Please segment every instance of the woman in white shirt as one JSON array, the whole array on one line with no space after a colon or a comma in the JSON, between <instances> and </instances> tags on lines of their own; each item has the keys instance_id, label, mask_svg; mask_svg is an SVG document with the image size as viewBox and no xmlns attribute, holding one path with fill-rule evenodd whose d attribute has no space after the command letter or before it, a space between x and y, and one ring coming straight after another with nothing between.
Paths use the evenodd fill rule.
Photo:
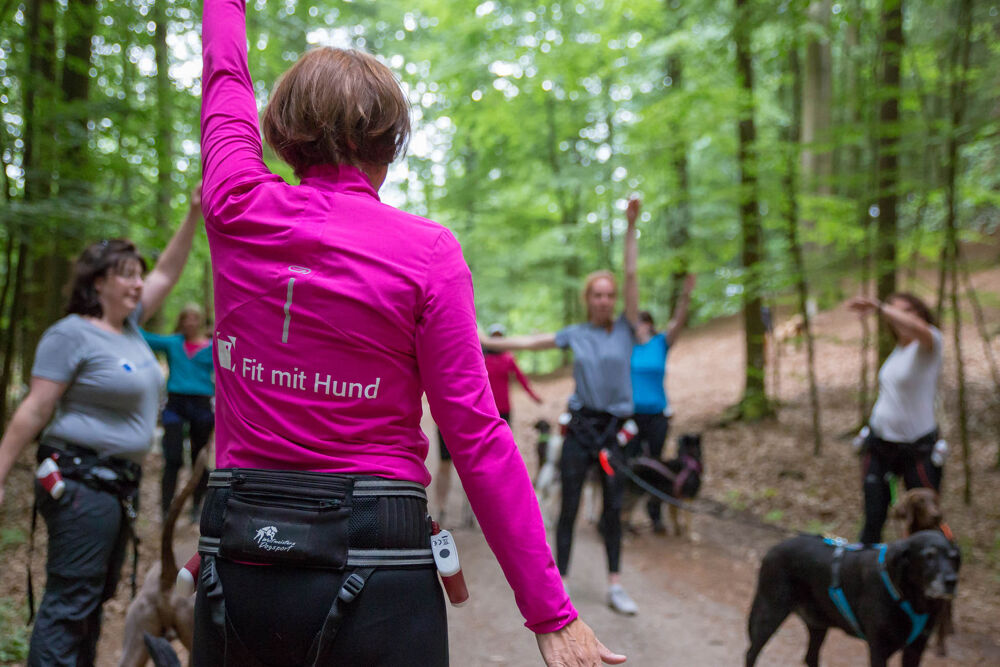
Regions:
<instances>
[{"instance_id":1,"label":"woman in white shirt","mask_svg":"<svg viewBox=\"0 0 1000 667\"><path fill-rule=\"evenodd\" d=\"M942 362L942 334L936 327L930 310L924 302L912 294L896 292L883 303L864 297L855 297L848 302L848 307L864 316L876 312L886 319L897 344L879 371L879 394L869 420L869 429L862 456L865 521L860 540L865 543L880 542L890 500L888 475L893 474L902 478L907 489L918 487L940 488L942 469L932 461L931 457L938 435L934 406Z\"/></svg>"}]
</instances>

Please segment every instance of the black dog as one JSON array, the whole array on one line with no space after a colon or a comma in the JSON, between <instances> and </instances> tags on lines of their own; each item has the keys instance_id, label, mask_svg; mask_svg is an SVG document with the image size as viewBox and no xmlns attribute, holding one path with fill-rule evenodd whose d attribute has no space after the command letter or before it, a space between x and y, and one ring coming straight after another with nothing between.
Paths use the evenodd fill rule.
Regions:
<instances>
[{"instance_id":1,"label":"black dog","mask_svg":"<svg viewBox=\"0 0 1000 667\"><path fill-rule=\"evenodd\" d=\"M866 640L869 645L870 664L874 667L884 666L891 655L903 648L903 667L914 667L918 664L944 602L954 597L960 560L958 548L938 531L921 531L908 538L885 545L873 545L863 548L829 541L817 536L805 535L789 539L773 547L763 558L748 625L750 645L746 655L746 666L752 667L764 645L790 613L795 612L806 623L810 637L805 663L811 667L818 667L820 648L830 627L837 627L849 634Z\"/></svg>"},{"instance_id":2,"label":"black dog","mask_svg":"<svg viewBox=\"0 0 1000 667\"><path fill-rule=\"evenodd\" d=\"M634 476L643 481L643 486L630 477L626 487L625 514L627 515L638 499L647 494L652 496L661 495L681 501L693 499L697 494L701 485L701 476L703 472L701 434L683 434L678 439L678 449L676 457L667 461L661 461L642 456L631 459L628 463L629 469ZM683 533L677 514L678 505L670 503L669 507L671 517L677 536ZM650 493L649 487L656 490L656 494Z\"/></svg>"}]
</instances>

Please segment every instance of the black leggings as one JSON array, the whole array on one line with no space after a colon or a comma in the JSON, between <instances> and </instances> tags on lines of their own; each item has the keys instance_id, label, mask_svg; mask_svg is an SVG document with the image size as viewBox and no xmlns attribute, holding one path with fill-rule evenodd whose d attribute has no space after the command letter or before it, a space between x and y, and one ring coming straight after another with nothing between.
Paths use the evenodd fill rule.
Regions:
<instances>
[{"instance_id":1,"label":"black leggings","mask_svg":"<svg viewBox=\"0 0 1000 667\"><path fill-rule=\"evenodd\" d=\"M638 432L627 448L627 457L646 456L660 461L669 430L670 418L662 413L655 414L634 414L633 419L637 424ZM661 501L650 497L647 503L647 514L654 523L661 522Z\"/></svg>"},{"instance_id":2,"label":"black leggings","mask_svg":"<svg viewBox=\"0 0 1000 667\"><path fill-rule=\"evenodd\" d=\"M214 416L211 406L211 396L206 396L170 393L162 415L164 431L162 442L164 457L164 465L161 488L161 506L162 516L166 515L175 493L179 470L183 467L183 445L185 424L189 424L189 431L192 465L198 454L208 442L214 427ZM195 490L193 497L194 507L198 507L205 492L207 481L207 470Z\"/></svg>"},{"instance_id":3,"label":"black leggings","mask_svg":"<svg viewBox=\"0 0 1000 667\"><path fill-rule=\"evenodd\" d=\"M575 523L583 487L589 470L596 464L599 468L598 455L602 447L618 447L615 438L620 420L611 414L589 412L585 415L575 412L563 445L560 466L562 492L561 507L557 528L557 566L562 575L567 575ZM601 468L603 507L600 523L603 529L609 572L613 574L619 572L621 545L621 511L624 486L620 474L610 478Z\"/></svg>"},{"instance_id":4,"label":"black leggings","mask_svg":"<svg viewBox=\"0 0 1000 667\"><path fill-rule=\"evenodd\" d=\"M199 585L195 613L195 627L192 663L195 667L247 667L303 665L314 637L321 627L344 578L343 572L242 564L217 558L216 563L224 597L226 635L212 622L210 607L205 597L207 586ZM328 664L391 667L414 665L429 667L446 667L449 662L445 604L435 569L431 566L415 569L378 569L369 577L363 590L350 605L333 643Z\"/></svg>"},{"instance_id":5,"label":"black leggings","mask_svg":"<svg viewBox=\"0 0 1000 667\"><path fill-rule=\"evenodd\" d=\"M942 477L942 469L932 463L931 456L938 435L936 430L913 443L896 443L883 440L873 435L869 436L862 462L862 481L863 485L865 520L859 541L868 544L881 542L882 532L887 517L891 494L887 477L891 473L903 479L906 489L926 487L939 491Z\"/></svg>"}]
</instances>

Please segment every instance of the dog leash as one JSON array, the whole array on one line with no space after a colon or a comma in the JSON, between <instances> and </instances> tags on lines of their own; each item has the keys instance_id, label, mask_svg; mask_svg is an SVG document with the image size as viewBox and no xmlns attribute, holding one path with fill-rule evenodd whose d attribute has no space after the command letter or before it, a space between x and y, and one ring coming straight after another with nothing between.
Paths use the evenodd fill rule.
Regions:
<instances>
[{"instance_id":1,"label":"dog leash","mask_svg":"<svg viewBox=\"0 0 1000 667\"><path fill-rule=\"evenodd\" d=\"M687 507L685 503L680 500L665 494L640 478L625 464L617 457L613 456L607 448L601 450L601 459L602 467L606 461L608 465L605 469L607 472L609 466L612 470L612 475L621 472L639 487L657 499L663 502L685 510L698 513L694 509Z\"/></svg>"}]
</instances>

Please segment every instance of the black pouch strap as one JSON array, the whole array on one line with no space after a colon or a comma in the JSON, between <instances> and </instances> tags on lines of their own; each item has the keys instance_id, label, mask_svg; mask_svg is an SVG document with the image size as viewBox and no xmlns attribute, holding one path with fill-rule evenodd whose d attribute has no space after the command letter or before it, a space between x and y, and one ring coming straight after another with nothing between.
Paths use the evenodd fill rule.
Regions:
<instances>
[{"instance_id":1,"label":"black pouch strap","mask_svg":"<svg viewBox=\"0 0 1000 667\"><path fill-rule=\"evenodd\" d=\"M316 667L325 663L326 656L346 615L346 607L352 603L362 591L375 568L368 567L357 569L346 577L334 600L321 628L315 637L306 658L306 664Z\"/></svg>"},{"instance_id":2,"label":"black pouch strap","mask_svg":"<svg viewBox=\"0 0 1000 667\"><path fill-rule=\"evenodd\" d=\"M217 571L215 555L205 554L202 560L199 576L198 586L204 588L212 623L221 630L225 629L226 617L224 594L221 581Z\"/></svg>"},{"instance_id":3,"label":"black pouch strap","mask_svg":"<svg viewBox=\"0 0 1000 667\"><path fill-rule=\"evenodd\" d=\"M33 582L31 567L34 549L34 537L37 524L38 506L37 498L33 501L30 531L28 553L26 568L27 574L27 599L29 610L28 618L26 624L30 626L34 619L35 613Z\"/></svg>"}]
</instances>

